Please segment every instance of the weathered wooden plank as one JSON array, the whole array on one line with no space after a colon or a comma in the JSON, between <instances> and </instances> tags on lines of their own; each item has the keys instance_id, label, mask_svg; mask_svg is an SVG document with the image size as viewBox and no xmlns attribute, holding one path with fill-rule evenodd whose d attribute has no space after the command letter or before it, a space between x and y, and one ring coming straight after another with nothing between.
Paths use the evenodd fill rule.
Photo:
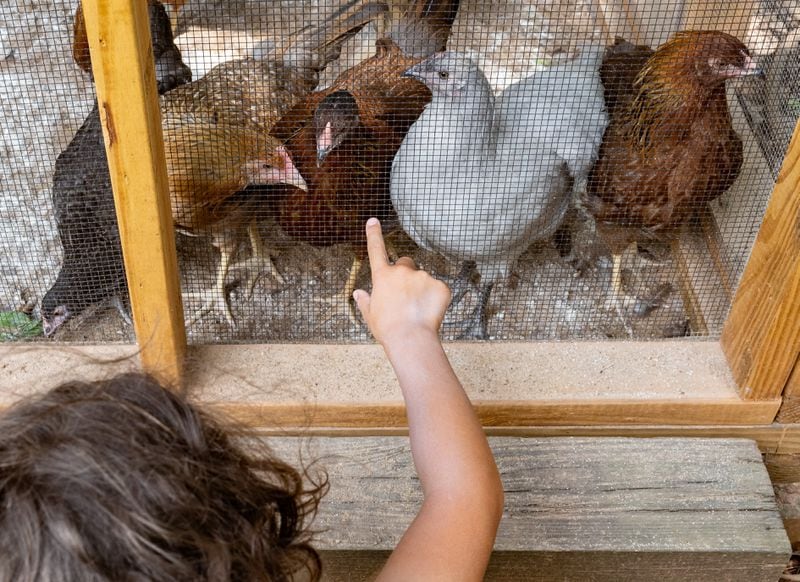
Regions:
<instances>
[{"instance_id":1,"label":"weathered wooden plank","mask_svg":"<svg viewBox=\"0 0 800 582\"><path fill-rule=\"evenodd\" d=\"M800 238L798 234L800 215L800 124L798 124L788 150L750 258L737 290L733 305L722 334L721 341L742 396L748 399L768 399L777 397L782 393L800 352Z\"/></svg>"},{"instance_id":2,"label":"weathered wooden plank","mask_svg":"<svg viewBox=\"0 0 800 582\"><path fill-rule=\"evenodd\" d=\"M800 455L794 454L773 454L769 453L764 456L764 462L773 483L800 483Z\"/></svg>"},{"instance_id":3,"label":"weathered wooden plank","mask_svg":"<svg viewBox=\"0 0 800 582\"><path fill-rule=\"evenodd\" d=\"M683 554L643 552L625 553L593 552L589 553L573 552L553 553L493 552L484 580L490 582L618 582L622 580L672 582L708 581L719 582L776 582L775 564L766 564L760 554L732 553L727 556L720 553L709 554L700 552L689 555ZM374 580L390 552L322 551L324 567L323 580L327 582L358 582Z\"/></svg>"},{"instance_id":4,"label":"weathered wooden plank","mask_svg":"<svg viewBox=\"0 0 800 582\"><path fill-rule=\"evenodd\" d=\"M769 478L755 444L746 440L579 438L490 438L506 490L506 508L495 547L497 552L510 554L506 567L518 560L541 571L543 578L503 577L505 568L496 568L498 579L620 580L620 572L646 571L648 579L701 580L700 574L718 569L724 580L776 580L791 551L778 513ZM378 552L392 549L418 509L421 497L406 438L373 437L369 438L272 438L269 442L278 453L290 459L301 449L304 459L320 458L328 470L331 488L314 525L322 532L316 546L330 552ZM361 577L332 579L369 579L369 567ZM597 556L598 564L586 559Z\"/></svg>"},{"instance_id":5,"label":"weathered wooden plank","mask_svg":"<svg viewBox=\"0 0 800 582\"><path fill-rule=\"evenodd\" d=\"M141 348L141 362L146 369L166 382L177 384L180 380L186 341L160 118L148 21L147 3L136 0L83 0L83 8L114 195L137 340Z\"/></svg>"}]
</instances>

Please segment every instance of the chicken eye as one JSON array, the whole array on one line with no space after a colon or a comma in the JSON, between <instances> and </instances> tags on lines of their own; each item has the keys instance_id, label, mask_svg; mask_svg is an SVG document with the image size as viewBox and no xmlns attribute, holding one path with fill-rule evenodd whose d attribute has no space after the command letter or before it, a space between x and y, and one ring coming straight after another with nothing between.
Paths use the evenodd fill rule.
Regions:
<instances>
[{"instance_id":1,"label":"chicken eye","mask_svg":"<svg viewBox=\"0 0 800 582\"><path fill-rule=\"evenodd\" d=\"M446 71L439 71L439 73L438 74L441 79L448 79L449 75L450 74Z\"/></svg>"}]
</instances>

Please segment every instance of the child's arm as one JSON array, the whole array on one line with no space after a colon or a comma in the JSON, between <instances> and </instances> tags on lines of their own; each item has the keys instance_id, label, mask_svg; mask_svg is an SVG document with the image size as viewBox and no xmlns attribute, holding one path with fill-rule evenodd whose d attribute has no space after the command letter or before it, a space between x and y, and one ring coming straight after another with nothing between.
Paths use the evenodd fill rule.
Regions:
<instances>
[{"instance_id":1,"label":"child's arm","mask_svg":"<svg viewBox=\"0 0 800 582\"><path fill-rule=\"evenodd\" d=\"M418 270L410 258L403 257L393 265L389 264L378 220L371 218L366 227L373 285L372 294L357 289L354 297L373 335L382 345L396 373L406 404L412 454L424 493L424 504L380 574L379 580L446 580L463 581L482 580L493 545L503 506L502 484L487 440L471 405L442 348L439 338L439 328L450 300L450 292L445 284Z\"/></svg>"}]
</instances>

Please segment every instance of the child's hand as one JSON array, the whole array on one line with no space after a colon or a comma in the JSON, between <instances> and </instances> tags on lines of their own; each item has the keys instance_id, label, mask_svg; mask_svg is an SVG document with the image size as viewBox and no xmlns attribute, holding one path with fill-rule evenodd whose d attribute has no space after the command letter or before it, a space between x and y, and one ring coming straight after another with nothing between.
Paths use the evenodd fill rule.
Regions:
<instances>
[{"instance_id":1,"label":"child's hand","mask_svg":"<svg viewBox=\"0 0 800 582\"><path fill-rule=\"evenodd\" d=\"M374 337L384 346L396 339L402 341L410 336L431 333L438 338L438 331L451 298L451 293L446 284L435 279L424 271L418 270L410 257L399 258L393 265L389 262L382 235L380 223L373 217L366 224L367 241L373 288L371 294L359 289L354 292L353 296Z\"/></svg>"}]
</instances>

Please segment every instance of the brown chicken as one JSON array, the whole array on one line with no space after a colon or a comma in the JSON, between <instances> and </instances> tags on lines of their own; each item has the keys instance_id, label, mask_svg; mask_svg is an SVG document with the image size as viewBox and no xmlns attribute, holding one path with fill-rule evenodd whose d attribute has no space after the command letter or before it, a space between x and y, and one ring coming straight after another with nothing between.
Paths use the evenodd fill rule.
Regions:
<instances>
[{"instance_id":1,"label":"brown chicken","mask_svg":"<svg viewBox=\"0 0 800 582\"><path fill-rule=\"evenodd\" d=\"M354 245L355 258L342 293L324 301L350 306L348 312L353 321L355 314L350 301L360 267L366 254L364 223L371 216L387 219L393 216L389 192L391 163L407 132L431 98L430 90L415 80L403 77L402 73L428 55L444 49L459 6L459 0L414 0L401 16L391 23L387 38L378 41L377 54L345 72L326 90L312 93L288 112L273 130L273 135L286 143L290 155L308 184L308 192L292 189L278 203L278 223L293 238L318 246L346 243Z\"/></svg>"},{"instance_id":2,"label":"brown chicken","mask_svg":"<svg viewBox=\"0 0 800 582\"><path fill-rule=\"evenodd\" d=\"M737 177L743 161L742 142L733 129L726 99L725 80L761 73L745 45L733 36L715 31L679 32L655 51L620 40L607 50L600 70L610 122L604 136L597 162L588 179L586 206L596 220L598 233L612 252L613 266L608 305L624 319L620 271L621 255L632 242L671 237L701 209L728 189Z\"/></svg>"},{"instance_id":3,"label":"brown chicken","mask_svg":"<svg viewBox=\"0 0 800 582\"><path fill-rule=\"evenodd\" d=\"M197 235L209 235L221 254L213 295L208 297L199 314L218 307L232 325L233 318L225 291L225 279L243 229L249 229L253 253L250 260L236 266L260 267L277 276L268 253L258 239L253 208L260 203L258 197L244 189L251 184L288 183L305 189L305 183L279 141L267 135L276 121L316 86L319 71L336 56L342 42L368 22L383 15L388 9L383 3L350 2L317 27L307 27L287 42L288 46L263 59L249 58L221 63L201 79L179 87L161 98L161 114L173 215L177 230Z\"/></svg>"}]
</instances>

